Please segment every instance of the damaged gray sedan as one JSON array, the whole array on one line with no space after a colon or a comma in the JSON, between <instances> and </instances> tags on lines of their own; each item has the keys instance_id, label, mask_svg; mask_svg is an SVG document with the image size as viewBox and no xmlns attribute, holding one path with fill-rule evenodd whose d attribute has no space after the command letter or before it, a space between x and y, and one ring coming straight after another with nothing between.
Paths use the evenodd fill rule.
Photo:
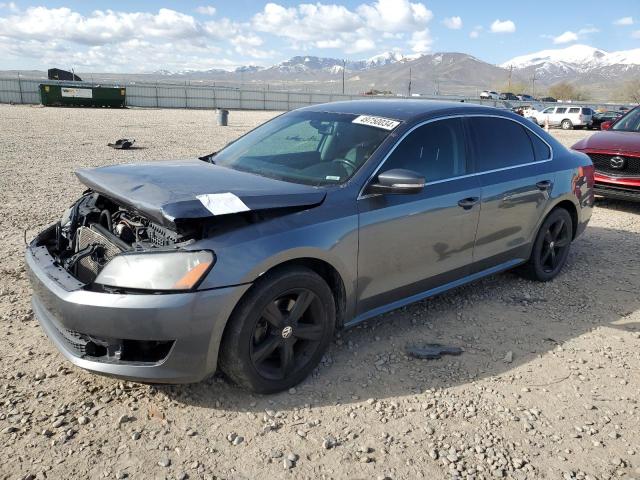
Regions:
<instances>
[{"instance_id":1,"label":"damaged gray sedan","mask_svg":"<svg viewBox=\"0 0 640 480\"><path fill-rule=\"evenodd\" d=\"M593 168L587 156L567 150L544 131L511 113L469 104L416 101L370 100L315 106L284 114L246 134L219 152L194 160L111 166L76 172L88 189L56 222L37 236L27 248L26 260L33 289L33 310L47 334L71 363L94 372L144 382L181 383L199 381L219 368L234 382L257 392L276 392L299 383L318 365L336 330L496 272L518 267L525 276L544 282L557 276L565 263L572 240L586 228L593 202Z\"/></svg>"}]
</instances>

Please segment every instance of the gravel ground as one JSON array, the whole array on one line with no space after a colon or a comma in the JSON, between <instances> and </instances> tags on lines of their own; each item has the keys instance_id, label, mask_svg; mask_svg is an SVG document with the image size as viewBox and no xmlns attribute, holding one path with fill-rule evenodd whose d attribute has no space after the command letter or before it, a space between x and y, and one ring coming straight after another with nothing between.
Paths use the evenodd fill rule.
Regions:
<instances>
[{"instance_id":1,"label":"gravel ground","mask_svg":"<svg viewBox=\"0 0 640 480\"><path fill-rule=\"evenodd\" d=\"M240 390L217 376L192 386L147 386L96 376L70 366L45 337L29 307L30 291L22 262L24 229L28 238L55 219L84 190L71 173L77 168L111 163L187 157L214 151L236 136L274 115L266 112L230 112L230 127L218 128L212 111L59 109L0 105L0 155L3 171L0 183L0 448L0 479L125 478L213 479L274 478L424 479L457 478L576 479L640 478L640 412L638 404L640 377L640 269L635 261L640 231L640 206L600 201L586 233L574 244L565 272L550 284L530 283L507 272L388 314L340 334L312 378L287 393L260 397ZM463 347L463 355L434 361L412 360L403 353L405 345L436 342ZM115 151L104 144L121 137L136 137L139 150ZM589 132L552 132L569 145Z\"/></svg>"}]
</instances>

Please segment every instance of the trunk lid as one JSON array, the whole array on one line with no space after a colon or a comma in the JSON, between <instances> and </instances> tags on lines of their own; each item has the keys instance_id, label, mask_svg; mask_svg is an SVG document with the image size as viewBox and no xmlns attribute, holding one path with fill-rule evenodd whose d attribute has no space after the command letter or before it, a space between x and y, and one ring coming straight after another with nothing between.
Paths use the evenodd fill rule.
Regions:
<instances>
[{"instance_id":1,"label":"trunk lid","mask_svg":"<svg viewBox=\"0 0 640 480\"><path fill-rule=\"evenodd\" d=\"M215 209L216 215L197 197L205 195L215 199L221 194L234 194L251 211L281 208L306 207L316 206L323 201L326 194L324 190L316 187L282 181L218 166L195 159L189 160L117 165L81 170L75 172L80 181L91 189L136 210L142 214L166 226L174 227L181 221L205 219L221 215L220 209ZM230 207L228 214L237 213Z\"/></svg>"}]
</instances>

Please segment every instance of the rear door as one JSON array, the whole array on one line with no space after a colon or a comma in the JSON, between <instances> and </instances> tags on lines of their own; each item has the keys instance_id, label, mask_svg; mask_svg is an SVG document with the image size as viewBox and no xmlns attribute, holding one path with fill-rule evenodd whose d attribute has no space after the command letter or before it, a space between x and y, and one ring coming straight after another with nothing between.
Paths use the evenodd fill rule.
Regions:
<instances>
[{"instance_id":1,"label":"rear door","mask_svg":"<svg viewBox=\"0 0 640 480\"><path fill-rule=\"evenodd\" d=\"M566 116L567 108L565 107L556 107L555 111L554 112L550 117L550 124L555 126L560 125L560 124L564 118L565 120Z\"/></svg>"},{"instance_id":2,"label":"rear door","mask_svg":"<svg viewBox=\"0 0 640 480\"><path fill-rule=\"evenodd\" d=\"M473 249L480 208L480 188L477 176L471 176L463 118L448 118L427 123L415 129L402 140L379 169L379 173L398 168L411 170L423 175L427 183L421 193L401 195L362 195L358 202L360 224L358 264L358 313L363 313L420 293L469 275L473 258Z\"/></svg>"},{"instance_id":3,"label":"rear door","mask_svg":"<svg viewBox=\"0 0 640 480\"><path fill-rule=\"evenodd\" d=\"M551 152L549 146L530 130L514 120L498 117L479 117L468 118L474 156L474 168L482 188L480 217L474 250L474 272L493 267L515 259L527 258L530 244L535 234L535 229L547 205L555 177L552 171Z\"/></svg>"},{"instance_id":4,"label":"rear door","mask_svg":"<svg viewBox=\"0 0 640 480\"><path fill-rule=\"evenodd\" d=\"M579 125L583 123L584 123L582 119L581 112L581 108L579 107L572 107L568 110L566 118L569 118L571 122L575 125Z\"/></svg>"}]
</instances>

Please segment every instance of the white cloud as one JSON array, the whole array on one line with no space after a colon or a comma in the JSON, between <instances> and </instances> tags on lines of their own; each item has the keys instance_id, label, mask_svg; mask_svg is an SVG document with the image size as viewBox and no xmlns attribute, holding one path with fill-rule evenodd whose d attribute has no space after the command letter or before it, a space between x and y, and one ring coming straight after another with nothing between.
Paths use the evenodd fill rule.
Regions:
<instances>
[{"instance_id":1,"label":"white cloud","mask_svg":"<svg viewBox=\"0 0 640 480\"><path fill-rule=\"evenodd\" d=\"M447 28L456 30L462 28L463 23L461 17L459 16L452 16L454 17L449 17L444 19L442 23L447 27Z\"/></svg>"},{"instance_id":2,"label":"white cloud","mask_svg":"<svg viewBox=\"0 0 640 480\"><path fill-rule=\"evenodd\" d=\"M578 35L581 36L587 35L593 33L597 33L601 30L597 28L592 26L588 26L578 30Z\"/></svg>"},{"instance_id":3,"label":"white cloud","mask_svg":"<svg viewBox=\"0 0 640 480\"><path fill-rule=\"evenodd\" d=\"M207 5L205 6L200 6L195 9L196 12L202 15L212 16L215 15L216 11L217 11L215 7L213 6Z\"/></svg>"},{"instance_id":4,"label":"white cloud","mask_svg":"<svg viewBox=\"0 0 640 480\"><path fill-rule=\"evenodd\" d=\"M479 25L477 25L471 30L469 34L469 38L474 39L475 39L479 38L481 31L482 33L483 27Z\"/></svg>"},{"instance_id":5,"label":"white cloud","mask_svg":"<svg viewBox=\"0 0 640 480\"><path fill-rule=\"evenodd\" d=\"M394 32L399 32L424 27L433 18L433 14L423 3L412 3L406 0L377 0L373 5L364 4L357 7L357 12L365 19L367 26L377 31Z\"/></svg>"},{"instance_id":6,"label":"white cloud","mask_svg":"<svg viewBox=\"0 0 640 480\"><path fill-rule=\"evenodd\" d=\"M0 2L0 9L8 10L12 12L16 12L20 10L19 9L15 2Z\"/></svg>"},{"instance_id":7,"label":"white cloud","mask_svg":"<svg viewBox=\"0 0 640 480\"><path fill-rule=\"evenodd\" d=\"M353 54L370 51L374 49L376 45L375 41L369 38L364 37L356 39L354 43L348 44L345 48L345 53L353 53Z\"/></svg>"},{"instance_id":8,"label":"white cloud","mask_svg":"<svg viewBox=\"0 0 640 480\"><path fill-rule=\"evenodd\" d=\"M543 38L551 39L554 44L564 44L582 40L589 35L601 31L597 28L592 26L587 26L574 31L566 31L561 34L556 36L552 35L545 34L540 36Z\"/></svg>"},{"instance_id":9,"label":"white cloud","mask_svg":"<svg viewBox=\"0 0 640 480\"><path fill-rule=\"evenodd\" d=\"M626 16L628 17L623 17L618 19L613 22L614 25L623 26L629 26L634 24L634 19L630 16Z\"/></svg>"},{"instance_id":10,"label":"white cloud","mask_svg":"<svg viewBox=\"0 0 640 480\"><path fill-rule=\"evenodd\" d=\"M205 0L202 4L194 6L191 15L168 8L161 8L156 11L122 11L107 9L83 13L68 7L52 8L41 6L19 8L15 3L0 3L0 47L3 63L19 65L38 65L39 69L54 64L108 71L119 69L133 71L196 68L217 68L222 65L235 66L245 64L251 59L275 59L283 55L281 44L293 49L339 49L350 55L406 44L416 53L429 51L433 42L428 26L434 15L423 2L407 0L361 0L360 4L350 7L334 3L304 3L289 7L270 2L255 13L249 12L248 21L242 22L213 16L219 12ZM450 17L450 28L460 28L463 21L458 17Z\"/></svg>"},{"instance_id":11,"label":"white cloud","mask_svg":"<svg viewBox=\"0 0 640 480\"><path fill-rule=\"evenodd\" d=\"M213 57L224 52L224 43L229 42L233 47L234 41L229 39L241 34L242 25L225 18L219 20L199 21L192 16L169 9L163 8L154 13L148 12L121 12L110 10L97 10L85 15L67 8L30 7L25 10L6 15L0 14L0 49L3 53L3 61L12 60L23 63L25 58L32 59L44 67L52 64L71 65L104 70L125 69L124 64L129 65L128 70L156 70L162 68L213 68L217 65L231 65L231 60ZM246 56L257 57L259 52L245 42L244 49Z\"/></svg>"},{"instance_id":12,"label":"white cloud","mask_svg":"<svg viewBox=\"0 0 640 480\"><path fill-rule=\"evenodd\" d=\"M567 43L574 42L578 40L578 34L574 32L570 31L565 31L565 32L553 38L553 43L556 44L562 44Z\"/></svg>"},{"instance_id":13,"label":"white cloud","mask_svg":"<svg viewBox=\"0 0 640 480\"><path fill-rule=\"evenodd\" d=\"M267 3L262 11L254 15L251 22L255 30L286 38L297 48L345 48L345 52L363 52L376 48L378 39L401 38L406 33L424 30L434 14L421 3L413 3L406 0L378 0L369 4L361 4L353 10L341 5L331 4L302 4L292 7L286 7L276 3Z\"/></svg>"},{"instance_id":14,"label":"white cloud","mask_svg":"<svg viewBox=\"0 0 640 480\"><path fill-rule=\"evenodd\" d=\"M512 33L516 31L516 27L515 23L511 20L507 20L503 21L497 19L490 25L490 31L493 33Z\"/></svg>"},{"instance_id":15,"label":"white cloud","mask_svg":"<svg viewBox=\"0 0 640 480\"><path fill-rule=\"evenodd\" d=\"M413 52L416 53L423 54L428 52L431 50L431 46L433 42L428 28L421 31L413 32L411 39L409 43Z\"/></svg>"}]
</instances>

